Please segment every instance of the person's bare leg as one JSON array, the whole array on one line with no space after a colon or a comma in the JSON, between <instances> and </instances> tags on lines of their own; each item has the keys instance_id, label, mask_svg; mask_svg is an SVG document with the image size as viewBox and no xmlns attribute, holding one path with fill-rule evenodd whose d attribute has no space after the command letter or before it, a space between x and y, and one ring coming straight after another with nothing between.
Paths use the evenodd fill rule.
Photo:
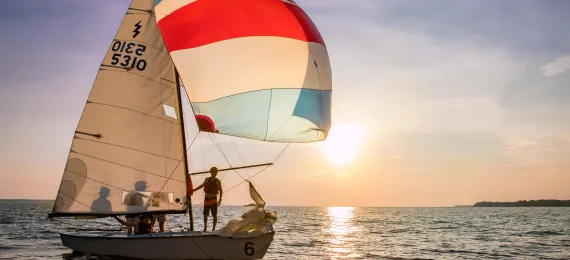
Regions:
<instances>
[{"instance_id":1,"label":"person's bare leg","mask_svg":"<svg viewBox=\"0 0 570 260\"><path fill-rule=\"evenodd\" d=\"M213 219L213 226L212 231L215 231L216 226L217 222L218 205L214 205L212 209L211 208Z\"/></svg>"},{"instance_id":2,"label":"person's bare leg","mask_svg":"<svg viewBox=\"0 0 570 260\"><path fill-rule=\"evenodd\" d=\"M206 232L207 230L207 225L208 215L204 215L204 227L203 232Z\"/></svg>"}]
</instances>

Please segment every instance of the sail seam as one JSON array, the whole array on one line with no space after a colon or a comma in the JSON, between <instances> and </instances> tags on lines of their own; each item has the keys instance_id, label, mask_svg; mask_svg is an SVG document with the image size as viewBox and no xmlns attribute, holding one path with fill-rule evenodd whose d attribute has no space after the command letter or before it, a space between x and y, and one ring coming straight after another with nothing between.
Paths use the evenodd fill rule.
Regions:
<instances>
[{"instance_id":1,"label":"sail seam","mask_svg":"<svg viewBox=\"0 0 570 260\"><path fill-rule=\"evenodd\" d=\"M91 101L86 104L93 104L111 107L115 108L122 109L130 111L141 114L145 116L154 118L159 120L166 121L170 123L178 125L179 124L153 115L147 114L143 112L135 110L130 108L113 105L109 104L101 103Z\"/></svg>"},{"instance_id":2,"label":"sail seam","mask_svg":"<svg viewBox=\"0 0 570 260\"><path fill-rule=\"evenodd\" d=\"M293 116L288 117L279 127L278 127L274 133L274 134L278 134L279 132L282 128Z\"/></svg>"},{"instance_id":3,"label":"sail seam","mask_svg":"<svg viewBox=\"0 0 570 260\"><path fill-rule=\"evenodd\" d=\"M125 188L123 188L106 183L98 180L81 174L70 170L68 169L64 170L71 173L72 173L79 176L93 181L104 185L108 185L110 187L123 191L129 192L132 191Z\"/></svg>"},{"instance_id":4,"label":"sail seam","mask_svg":"<svg viewBox=\"0 0 570 260\"><path fill-rule=\"evenodd\" d=\"M298 91L307 90L319 91L328 92L332 92L332 90L326 90L311 88L290 88L283 87L279 88L270 88L254 90L243 92L225 96L218 98L206 101L196 102L191 102L197 104L207 103L235 96L240 95L257 92L264 91L283 90L300 90Z\"/></svg>"},{"instance_id":5,"label":"sail seam","mask_svg":"<svg viewBox=\"0 0 570 260\"><path fill-rule=\"evenodd\" d=\"M60 189L58 192L58 193L63 195L73 200L74 201L79 203L93 210L97 211L97 210L74 198L68 195L64 192L63 193ZM51 212L56 212L57 214L57 211L55 211L55 202L54 204L54 210Z\"/></svg>"},{"instance_id":6,"label":"sail seam","mask_svg":"<svg viewBox=\"0 0 570 260\"><path fill-rule=\"evenodd\" d=\"M134 8L129 7L128 10L133 10L137 11L146 12L150 14L150 16L154 17L152 10L146 10ZM127 14L129 14L128 11ZM133 14L132 12L131 14Z\"/></svg>"},{"instance_id":7,"label":"sail seam","mask_svg":"<svg viewBox=\"0 0 570 260\"><path fill-rule=\"evenodd\" d=\"M225 136L231 136L249 139L251 139L250 136L237 134L231 134L219 133L215 133L216 135ZM306 143L319 142L317 141L299 141L291 140L293 141L288 141L288 143ZM278 143L284 143L277 140L268 139L270 140L265 140L265 142ZM316 131L319 129L310 129L305 132L307 132L310 130ZM253 140L257 140L259 139L255 139ZM291 117L288 119L289 120ZM318 130L321 131L323 130ZM201 132L203 131L198 131Z\"/></svg>"},{"instance_id":8,"label":"sail seam","mask_svg":"<svg viewBox=\"0 0 570 260\"><path fill-rule=\"evenodd\" d=\"M167 81L173 84L176 84L176 82L170 80L162 77L159 79Z\"/></svg>"},{"instance_id":9,"label":"sail seam","mask_svg":"<svg viewBox=\"0 0 570 260\"><path fill-rule=\"evenodd\" d=\"M233 137L231 136L230 135L230 140L231 140L235 150L238 155L241 162L242 166L245 166L245 164L240 153L239 154L239 150L238 150ZM249 177L249 172L246 167L245 171L247 176Z\"/></svg>"},{"instance_id":10,"label":"sail seam","mask_svg":"<svg viewBox=\"0 0 570 260\"><path fill-rule=\"evenodd\" d=\"M149 152L144 151L133 148L128 147L115 144L114 144L103 142L96 140L87 139L79 137L76 138L81 140L93 142L103 144L117 147L135 151L152 155L163 158L166 158L175 161L180 160L178 159L173 158L166 156L164 156L156 154Z\"/></svg>"},{"instance_id":11,"label":"sail seam","mask_svg":"<svg viewBox=\"0 0 570 260\"><path fill-rule=\"evenodd\" d=\"M270 97L268 107L267 117L266 122L266 131L264 139L265 142L267 139L269 128L269 121L271 109L272 99L273 89L271 89L270 92Z\"/></svg>"},{"instance_id":12,"label":"sail seam","mask_svg":"<svg viewBox=\"0 0 570 260\"><path fill-rule=\"evenodd\" d=\"M148 174L163 178L165 178L165 176L164 176L146 171L132 167L128 166L115 162L107 160L93 156L82 153L75 151L71 150L71 152L78 154L95 159L113 164L117 165L134 170L142 172ZM183 181L176 179L172 179L172 180L185 183Z\"/></svg>"},{"instance_id":13,"label":"sail seam","mask_svg":"<svg viewBox=\"0 0 570 260\"><path fill-rule=\"evenodd\" d=\"M139 74L131 72L132 71L121 67L111 66L112 65L101 64L101 67L108 67L113 68L120 69L122 70L113 70L105 69L101 68L100 70L111 72L126 73L128 74L137 76L145 79L152 82L157 83L162 87L171 88L171 89L174 88L161 82Z\"/></svg>"}]
</instances>

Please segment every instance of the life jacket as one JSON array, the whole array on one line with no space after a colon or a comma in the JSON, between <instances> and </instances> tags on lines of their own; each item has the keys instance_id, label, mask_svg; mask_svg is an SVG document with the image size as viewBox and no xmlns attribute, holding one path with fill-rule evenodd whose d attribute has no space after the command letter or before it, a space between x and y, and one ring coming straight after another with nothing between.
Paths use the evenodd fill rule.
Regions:
<instances>
[{"instance_id":1,"label":"life jacket","mask_svg":"<svg viewBox=\"0 0 570 260\"><path fill-rule=\"evenodd\" d=\"M204 192L205 192L211 195L217 195L219 191L219 187L217 183L217 179L215 178L208 177L205 182L204 185Z\"/></svg>"}]
</instances>

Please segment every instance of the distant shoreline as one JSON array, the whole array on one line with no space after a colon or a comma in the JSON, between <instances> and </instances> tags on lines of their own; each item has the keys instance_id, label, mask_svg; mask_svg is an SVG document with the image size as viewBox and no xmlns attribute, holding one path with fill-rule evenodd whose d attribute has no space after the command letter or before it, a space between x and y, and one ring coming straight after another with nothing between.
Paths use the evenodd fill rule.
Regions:
<instances>
[{"instance_id":1,"label":"distant shoreline","mask_svg":"<svg viewBox=\"0 0 570 260\"><path fill-rule=\"evenodd\" d=\"M520 200L522 201L510 202L490 202L484 201L475 203L472 207L570 207L570 200Z\"/></svg>"},{"instance_id":2,"label":"distant shoreline","mask_svg":"<svg viewBox=\"0 0 570 260\"><path fill-rule=\"evenodd\" d=\"M510 202L492 202L486 201L478 202L472 205L437 206L354 206L349 208L448 208L452 207L457 208L484 207L570 207L570 200L520 200L522 201ZM0 203L54 203L56 200L40 199L0 199ZM284 206L276 205L266 205L267 208L276 207L308 208L327 208L330 206L296 206L288 205ZM252 203L247 205L225 205L232 207L243 207L256 206ZM193 204L193 207L201 205L202 204Z\"/></svg>"}]
</instances>

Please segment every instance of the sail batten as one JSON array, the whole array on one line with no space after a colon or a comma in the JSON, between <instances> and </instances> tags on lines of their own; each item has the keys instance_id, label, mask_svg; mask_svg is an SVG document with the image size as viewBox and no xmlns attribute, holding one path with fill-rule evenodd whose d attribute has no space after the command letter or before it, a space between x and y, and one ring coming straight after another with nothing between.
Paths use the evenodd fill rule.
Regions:
<instances>
[{"instance_id":1,"label":"sail batten","mask_svg":"<svg viewBox=\"0 0 570 260\"><path fill-rule=\"evenodd\" d=\"M139 214L143 212L176 214L187 212L187 206L184 202L186 197L186 189L185 148L183 144L183 135L180 117L181 113L177 98L179 89L175 77L174 65L166 48L153 13L154 0L133 0L103 60L77 127L51 216L75 216Z\"/></svg>"}]
</instances>

